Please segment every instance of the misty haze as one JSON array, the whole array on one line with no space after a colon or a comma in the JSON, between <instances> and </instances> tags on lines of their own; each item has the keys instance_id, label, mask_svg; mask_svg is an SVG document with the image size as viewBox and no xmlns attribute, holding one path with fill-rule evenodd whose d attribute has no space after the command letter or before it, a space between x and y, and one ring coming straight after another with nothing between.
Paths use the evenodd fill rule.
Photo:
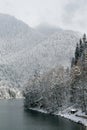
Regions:
<instances>
[{"instance_id":1,"label":"misty haze","mask_svg":"<svg viewBox=\"0 0 87 130\"><path fill-rule=\"evenodd\" d=\"M87 130L87 34L87 16L86 12L87 6L87 0L65 0L35 0L0 0L0 130L64 130Z\"/></svg>"}]
</instances>

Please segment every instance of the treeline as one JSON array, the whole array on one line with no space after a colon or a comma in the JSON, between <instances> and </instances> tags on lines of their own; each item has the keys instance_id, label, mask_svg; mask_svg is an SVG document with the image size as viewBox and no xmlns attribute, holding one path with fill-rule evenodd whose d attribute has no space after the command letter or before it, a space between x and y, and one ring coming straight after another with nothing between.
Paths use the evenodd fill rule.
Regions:
<instances>
[{"instance_id":1,"label":"treeline","mask_svg":"<svg viewBox=\"0 0 87 130\"><path fill-rule=\"evenodd\" d=\"M84 55L85 54L84 51L86 52L86 35L83 36L83 41L81 38L79 44L77 44L75 51L75 56L73 60L73 62L71 62L71 68L64 69L63 67L53 69L47 73L43 75L40 75L39 71L35 72L35 73L32 79L29 80L26 86L26 88L24 92L25 99L24 104L27 109L32 108L44 109L45 110L49 113L53 113L57 111L61 111L73 105L79 108L84 112L87 114L87 71L84 69L83 68L84 64L83 64L85 60ZM85 68L86 66L87 64L85 64Z\"/></svg>"},{"instance_id":2,"label":"treeline","mask_svg":"<svg viewBox=\"0 0 87 130\"><path fill-rule=\"evenodd\" d=\"M76 44L76 47L74 57L72 58L71 67L73 67L73 65L79 65L77 64L81 65L84 61L84 51L85 51L87 47L86 34L84 34L82 39L79 40L79 43ZM79 62L81 63L78 63Z\"/></svg>"},{"instance_id":3,"label":"treeline","mask_svg":"<svg viewBox=\"0 0 87 130\"><path fill-rule=\"evenodd\" d=\"M63 67L59 68L57 68L53 69L49 72L43 76L42 74L42 76L37 74L36 76L35 74L31 81L30 79L27 85L26 89L24 93L25 99L25 107L28 108L38 107L39 109L43 109L47 111L49 113L54 113L56 111L62 110L66 108L70 105L69 102L69 90L68 92L69 87L68 83L69 79L69 71L67 68L65 71Z\"/></svg>"},{"instance_id":4,"label":"treeline","mask_svg":"<svg viewBox=\"0 0 87 130\"><path fill-rule=\"evenodd\" d=\"M71 94L70 103L71 101L74 105L75 103L79 106L78 107L82 109L82 112L85 112L87 115L87 43L86 34L84 34L82 40L81 38L79 44L77 44L75 52L75 58L72 59L71 68L71 80L72 78L71 87Z\"/></svg>"}]
</instances>

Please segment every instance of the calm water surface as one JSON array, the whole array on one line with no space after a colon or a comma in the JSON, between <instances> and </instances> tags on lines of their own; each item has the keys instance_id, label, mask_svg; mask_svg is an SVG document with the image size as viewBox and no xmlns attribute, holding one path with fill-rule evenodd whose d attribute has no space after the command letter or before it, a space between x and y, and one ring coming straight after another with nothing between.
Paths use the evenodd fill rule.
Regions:
<instances>
[{"instance_id":1,"label":"calm water surface","mask_svg":"<svg viewBox=\"0 0 87 130\"><path fill-rule=\"evenodd\" d=\"M63 119L59 117L52 116L43 114L37 112L31 111L25 111L23 108L23 100L1 100L0 103L0 130L86 130L83 127L77 124L65 119Z\"/></svg>"}]
</instances>

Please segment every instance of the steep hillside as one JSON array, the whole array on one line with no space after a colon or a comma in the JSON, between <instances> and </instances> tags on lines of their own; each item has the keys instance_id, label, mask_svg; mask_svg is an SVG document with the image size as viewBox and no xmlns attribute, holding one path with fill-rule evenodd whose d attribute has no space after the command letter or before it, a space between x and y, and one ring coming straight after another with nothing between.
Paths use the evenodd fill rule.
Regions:
<instances>
[{"instance_id":1,"label":"steep hillside","mask_svg":"<svg viewBox=\"0 0 87 130\"><path fill-rule=\"evenodd\" d=\"M16 71L17 71L20 78L23 83L27 81L30 76L31 76L37 71L41 73L46 72L53 68L57 66L61 67L59 66L69 67L71 63L71 59L73 55L75 48L77 40L78 41L80 33L79 35L78 33L71 31L63 31L54 34L47 39L39 43L37 46L33 47L33 49L29 51L29 49L26 49L20 52L13 56L9 57L9 64L12 64Z\"/></svg>"},{"instance_id":2,"label":"steep hillside","mask_svg":"<svg viewBox=\"0 0 87 130\"><path fill-rule=\"evenodd\" d=\"M66 67L70 65L72 55L73 55L74 50L76 43L78 40L80 36L80 34L76 32L70 31L66 31L62 30L55 33L54 32L56 31L53 31L53 36L51 33L51 36L47 37L45 32L45 36L44 36L36 30L29 27L24 23L11 16L7 15L0 14L0 67L1 65L0 69L1 75L2 73L3 71L3 76L4 78L1 76L0 77L2 81L6 81L6 85L8 81L4 80L2 80L6 78L9 81L13 83L13 78L17 85L15 84L14 86L24 86L24 85L31 76L37 71L41 73L48 71L56 66L62 66ZM3 63L5 67L6 65L7 71L6 73L3 67ZM9 69L9 66L11 66L11 69ZM12 80L11 78L12 76Z\"/></svg>"},{"instance_id":3,"label":"steep hillside","mask_svg":"<svg viewBox=\"0 0 87 130\"><path fill-rule=\"evenodd\" d=\"M12 63L12 59L13 61L15 56L16 58L16 54L18 54L27 48L29 52L33 47L34 47L41 41L45 38L44 36L27 25L21 21L12 16L3 14L0 14L0 87L1 87L0 91L3 93L5 93L5 89L7 87L18 87L19 89L20 85L20 78L17 73L15 67L14 69L13 65L14 64L9 64L10 61ZM8 90L7 88L6 91L8 93ZM2 94L0 95L4 95L6 94ZM20 57L22 57L21 54ZM11 59L8 58L12 57L11 58ZM17 65L16 63L15 66ZM3 87L4 89L2 89ZM9 95L10 98L10 95L8 94Z\"/></svg>"},{"instance_id":4,"label":"steep hillside","mask_svg":"<svg viewBox=\"0 0 87 130\"><path fill-rule=\"evenodd\" d=\"M72 58L71 66L70 69L66 69L63 67L57 68L56 66L54 69L50 69L50 71L43 75L34 75L33 78L28 81L26 85L24 93L25 99L24 105L26 109L30 109L42 112L43 110L43 112L61 116L69 119L75 122L77 122L84 125L85 126L87 126L87 41L86 34L84 34L82 39L80 39L76 45L73 57ZM70 57L66 57L69 55L69 52L67 56L66 50L65 52L65 56L63 53L64 58L63 62L60 60L62 59L58 60L58 61L62 62L61 66L62 65L65 66L66 64L67 63L63 64L64 60L68 63L68 58ZM73 52L73 50L71 50L70 55L71 57L71 52ZM70 31L68 36L69 38L70 33ZM67 51L68 53L68 49L66 47ZM72 46L71 46L72 48L74 47ZM62 35L65 36L67 35ZM67 47L69 46L68 44Z\"/></svg>"},{"instance_id":5,"label":"steep hillside","mask_svg":"<svg viewBox=\"0 0 87 130\"><path fill-rule=\"evenodd\" d=\"M30 48L36 45L37 45L38 41L42 40L44 37L39 33L21 21L16 19L15 17L7 15L1 14L0 15L0 53L2 57L5 56L15 55L13 54L24 49L25 48L29 47Z\"/></svg>"},{"instance_id":6,"label":"steep hillside","mask_svg":"<svg viewBox=\"0 0 87 130\"><path fill-rule=\"evenodd\" d=\"M42 43L37 45L33 50L33 55L35 55L35 57L39 60L38 64L39 63L41 62L43 66L44 62L46 65L46 62L49 66L52 65L56 65L54 64L58 65L69 66L71 58L74 52L76 44L76 41L77 43L80 35L81 34L71 31L60 31L62 32L58 32L52 35L47 39L43 41L42 42Z\"/></svg>"}]
</instances>

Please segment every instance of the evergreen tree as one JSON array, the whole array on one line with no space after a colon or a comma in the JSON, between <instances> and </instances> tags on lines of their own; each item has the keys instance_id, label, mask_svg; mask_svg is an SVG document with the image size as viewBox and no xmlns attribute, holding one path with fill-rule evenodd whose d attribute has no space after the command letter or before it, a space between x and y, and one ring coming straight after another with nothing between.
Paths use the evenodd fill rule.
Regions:
<instances>
[{"instance_id":1,"label":"evergreen tree","mask_svg":"<svg viewBox=\"0 0 87 130\"><path fill-rule=\"evenodd\" d=\"M83 37L83 41L85 44L86 40L86 34L84 34Z\"/></svg>"},{"instance_id":2,"label":"evergreen tree","mask_svg":"<svg viewBox=\"0 0 87 130\"><path fill-rule=\"evenodd\" d=\"M79 49L78 42L76 47L75 54L75 64L76 64L80 55L80 50Z\"/></svg>"},{"instance_id":3,"label":"evergreen tree","mask_svg":"<svg viewBox=\"0 0 87 130\"><path fill-rule=\"evenodd\" d=\"M79 51L80 57L81 57L83 50L82 40L80 38L80 53Z\"/></svg>"},{"instance_id":4,"label":"evergreen tree","mask_svg":"<svg viewBox=\"0 0 87 130\"><path fill-rule=\"evenodd\" d=\"M73 56L71 63L71 67L72 69L73 65L75 65L75 58Z\"/></svg>"}]
</instances>

